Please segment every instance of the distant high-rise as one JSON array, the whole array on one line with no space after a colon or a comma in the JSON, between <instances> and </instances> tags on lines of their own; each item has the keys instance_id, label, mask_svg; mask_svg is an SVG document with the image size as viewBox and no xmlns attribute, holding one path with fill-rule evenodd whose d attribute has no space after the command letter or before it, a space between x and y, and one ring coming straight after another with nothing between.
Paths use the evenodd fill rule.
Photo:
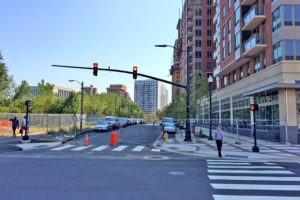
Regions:
<instances>
[{"instance_id":1,"label":"distant high-rise","mask_svg":"<svg viewBox=\"0 0 300 200\"><path fill-rule=\"evenodd\" d=\"M165 84L162 83L155 80L137 80L136 82L135 80L134 97L134 102L138 104L139 104L141 110L142 110L147 114L157 113L157 110L162 109L168 105L168 91L165 85Z\"/></svg>"},{"instance_id":2,"label":"distant high-rise","mask_svg":"<svg viewBox=\"0 0 300 200\"><path fill-rule=\"evenodd\" d=\"M112 92L117 94L118 96L123 97L129 100L130 101L132 101L130 96L128 92L127 91L127 87L125 85L119 84L114 84L116 85L111 85L109 86L111 87L107 88L107 92Z\"/></svg>"},{"instance_id":3,"label":"distant high-rise","mask_svg":"<svg viewBox=\"0 0 300 200\"><path fill-rule=\"evenodd\" d=\"M93 85L90 85L90 87L84 87L83 89L84 93L91 95L93 94L97 94L98 93L98 89L96 87L95 89Z\"/></svg>"},{"instance_id":4,"label":"distant high-rise","mask_svg":"<svg viewBox=\"0 0 300 200\"><path fill-rule=\"evenodd\" d=\"M75 93L76 91L72 89L58 86L54 86L53 89L53 93L59 95L57 96L61 98L65 98L69 97L70 93L74 92ZM39 86L31 86L31 90L32 96L38 96L39 94L39 90L40 90Z\"/></svg>"}]
</instances>

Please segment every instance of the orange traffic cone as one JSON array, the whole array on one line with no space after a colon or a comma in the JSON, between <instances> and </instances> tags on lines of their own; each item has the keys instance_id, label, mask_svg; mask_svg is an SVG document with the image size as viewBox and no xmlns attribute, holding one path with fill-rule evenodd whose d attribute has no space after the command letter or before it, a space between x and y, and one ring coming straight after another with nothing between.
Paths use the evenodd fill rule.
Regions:
<instances>
[{"instance_id":1,"label":"orange traffic cone","mask_svg":"<svg viewBox=\"0 0 300 200\"><path fill-rule=\"evenodd\" d=\"M88 134L86 133L85 143L84 146L89 146L88 143Z\"/></svg>"}]
</instances>

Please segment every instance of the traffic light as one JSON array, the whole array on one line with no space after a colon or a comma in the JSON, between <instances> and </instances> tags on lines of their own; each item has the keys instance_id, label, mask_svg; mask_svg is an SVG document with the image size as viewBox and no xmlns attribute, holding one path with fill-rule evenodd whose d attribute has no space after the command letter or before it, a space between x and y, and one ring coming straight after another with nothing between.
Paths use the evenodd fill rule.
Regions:
<instances>
[{"instance_id":1,"label":"traffic light","mask_svg":"<svg viewBox=\"0 0 300 200\"><path fill-rule=\"evenodd\" d=\"M133 68L133 79L137 79L137 67L135 65Z\"/></svg>"},{"instance_id":2,"label":"traffic light","mask_svg":"<svg viewBox=\"0 0 300 200\"><path fill-rule=\"evenodd\" d=\"M98 63L93 63L94 70L93 71L93 75L96 76L98 75Z\"/></svg>"},{"instance_id":3,"label":"traffic light","mask_svg":"<svg viewBox=\"0 0 300 200\"><path fill-rule=\"evenodd\" d=\"M250 106L250 110L253 111L258 111L258 104L251 104Z\"/></svg>"}]
</instances>

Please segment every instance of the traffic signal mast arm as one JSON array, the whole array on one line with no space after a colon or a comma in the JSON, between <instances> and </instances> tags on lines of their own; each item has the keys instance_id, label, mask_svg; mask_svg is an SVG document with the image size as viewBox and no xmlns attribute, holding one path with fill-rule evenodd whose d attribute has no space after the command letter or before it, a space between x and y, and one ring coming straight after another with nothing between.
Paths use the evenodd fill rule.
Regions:
<instances>
[{"instance_id":1,"label":"traffic signal mast arm","mask_svg":"<svg viewBox=\"0 0 300 200\"><path fill-rule=\"evenodd\" d=\"M186 87L188 86L177 83L176 83L162 79L148 75L139 73L135 73L139 76L145 77L148 78L159 81L169 84L174 85L178 87L185 88L186 90ZM106 68L98 68L98 70L102 71L106 71L115 72L131 74L133 75L133 71L129 71L121 70ZM54 67L68 68L79 69L94 70L94 67L86 67L72 66L56 65L51 65Z\"/></svg>"}]
</instances>

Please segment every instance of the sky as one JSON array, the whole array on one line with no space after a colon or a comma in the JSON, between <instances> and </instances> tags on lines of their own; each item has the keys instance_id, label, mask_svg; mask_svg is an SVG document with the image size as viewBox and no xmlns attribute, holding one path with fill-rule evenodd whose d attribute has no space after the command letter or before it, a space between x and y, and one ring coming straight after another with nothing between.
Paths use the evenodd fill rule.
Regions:
<instances>
[{"instance_id":1,"label":"sky","mask_svg":"<svg viewBox=\"0 0 300 200\"><path fill-rule=\"evenodd\" d=\"M182 0L117 0L111 1L99 0L0 0L0 17L1 21L0 30L0 50L9 71L9 75L13 75L14 81L18 86L24 79L33 87L43 79L47 82L60 86L80 90L80 84L67 82L72 79L83 81L86 86L93 85L98 88L98 92L106 92L106 88L111 84L125 84L132 98L134 97L134 82L132 75L98 71L98 77L93 76L92 71L86 70L55 68L51 66L52 64L92 67L94 62L98 63L100 68L111 68L131 71L133 66L138 66L138 72L170 80L169 72L172 62L172 48L155 48L154 44L168 44L173 45L177 35L176 27L182 5ZM169 92L169 102L171 97L171 86L168 86Z\"/></svg>"}]
</instances>

